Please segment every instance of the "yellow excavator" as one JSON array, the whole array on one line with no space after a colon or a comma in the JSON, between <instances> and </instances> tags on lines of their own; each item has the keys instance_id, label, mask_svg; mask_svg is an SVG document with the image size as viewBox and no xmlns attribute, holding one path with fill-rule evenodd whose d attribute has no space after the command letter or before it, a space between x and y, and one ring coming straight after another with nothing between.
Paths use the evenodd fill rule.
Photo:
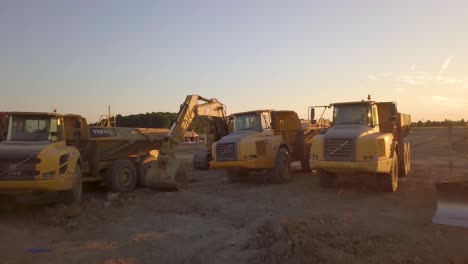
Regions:
<instances>
[{"instance_id":1,"label":"yellow excavator","mask_svg":"<svg viewBox=\"0 0 468 264\"><path fill-rule=\"evenodd\" d=\"M207 149L194 155L194 164L195 168L204 169L208 169L209 163L212 158L210 146L212 142L216 141L223 136L229 134L228 118L226 114L226 107L216 99L207 99L198 95L188 95L183 103L180 107L176 120L172 125L160 148L157 160L150 157L143 169L141 175L145 175L144 179L140 179L145 186L158 188L165 187L160 183L173 183L166 186L171 189L178 188L185 180L185 171L184 166L180 161L176 160L175 147L183 140L184 134L191 124L196 116L209 116L212 120L212 128L205 142Z\"/></svg>"}]
</instances>

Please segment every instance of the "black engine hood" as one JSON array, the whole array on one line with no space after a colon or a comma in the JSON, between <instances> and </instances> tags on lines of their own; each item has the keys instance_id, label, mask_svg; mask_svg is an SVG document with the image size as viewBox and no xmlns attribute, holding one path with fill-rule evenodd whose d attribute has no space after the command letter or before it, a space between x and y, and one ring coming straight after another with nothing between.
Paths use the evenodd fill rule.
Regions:
<instances>
[{"instance_id":1,"label":"black engine hood","mask_svg":"<svg viewBox=\"0 0 468 264\"><path fill-rule=\"evenodd\" d=\"M242 139L246 137L260 132L256 130L241 130L232 133L221 138L217 143L224 144L232 143L236 143Z\"/></svg>"},{"instance_id":2,"label":"black engine hood","mask_svg":"<svg viewBox=\"0 0 468 264\"><path fill-rule=\"evenodd\" d=\"M11 160L24 159L30 157L36 157L38 153L48 145L48 143L25 143L17 142L19 143L2 142L0 145L0 160Z\"/></svg>"}]
</instances>

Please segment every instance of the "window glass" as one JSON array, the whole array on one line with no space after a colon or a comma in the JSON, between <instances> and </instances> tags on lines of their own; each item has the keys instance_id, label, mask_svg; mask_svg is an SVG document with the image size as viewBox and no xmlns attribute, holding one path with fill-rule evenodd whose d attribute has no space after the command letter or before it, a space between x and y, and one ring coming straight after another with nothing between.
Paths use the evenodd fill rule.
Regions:
<instances>
[{"instance_id":1,"label":"window glass","mask_svg":"<svg viewBox=\"0 0 468 264\"><path fill-rule=\"evenodd\" d=\"M350 104L348 105L335 105L334 110L333 120L335 125L346 124L361 124L371 126L372 124L372 117L370 109L370 105L366 104Z\"/></svg>"},{"instance_id":2,"label":"window glass","mask_svg":"<svg viewBox=\"0 0 468 264\"><path fill-rule=\"evenodd\" d=\"M54 134L57 135L57 122L55 118L46 116L24 116L11 116L11 129L9 134L7 140L14 141L47 141L51 140L54 141Z\"/></svg>"},{"instance_id":3,"label":"window glass","mask_svg":"<svg viewBox=\"0 0 468 264\"><path fill-rule=\"evenodd\" d=\"M240 115L235 116L235 131L246 130L250 129L255 130L259 130L259 131L263 130L262 125L261 115L253 113L252 114L248 114Z\"/></svg>"}]
</instances>

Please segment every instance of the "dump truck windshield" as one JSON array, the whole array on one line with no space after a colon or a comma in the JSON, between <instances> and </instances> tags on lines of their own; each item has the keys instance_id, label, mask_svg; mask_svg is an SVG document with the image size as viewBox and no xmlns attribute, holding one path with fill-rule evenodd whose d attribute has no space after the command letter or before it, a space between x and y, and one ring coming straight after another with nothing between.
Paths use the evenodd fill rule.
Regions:
<instances>
[{"instance_id":1,"label":"dump truck windshield","mask_svg":"<svg viewBox=\"0 0 468 264\"><path fill-rule=\"evenodd\" d=\"M371 126L372 124L371 108L369 104L342 104L334 106L333 117L334 125L356 124L360 124L364 125Z\"/></svg>"},{"instance_id":2,"label":"dump truck windshield","mask_svg":"<svg viewBox=\"0 0 468 264\"><path fill-rule=\"evenodd\" d=\"M262 118L261 114L253 113L249 114L236 115L234 118L235 120L235 125L234 129L235 131L246 130L255 130L262 131L263 129L263 125Z\"/></svg>"},{"instance_id":3,"label":"dump truck windshield","mask_svg":"<svg viewBox=\"0 0 468 264\"><path fill-rule=\"evenodd\" d=\"M9 122L10 126L7 137L7 141L57 141L57 119L52 116L29 116L23 115L19 116L15 116L11 115Z\"/></svg>"}]
</instances>

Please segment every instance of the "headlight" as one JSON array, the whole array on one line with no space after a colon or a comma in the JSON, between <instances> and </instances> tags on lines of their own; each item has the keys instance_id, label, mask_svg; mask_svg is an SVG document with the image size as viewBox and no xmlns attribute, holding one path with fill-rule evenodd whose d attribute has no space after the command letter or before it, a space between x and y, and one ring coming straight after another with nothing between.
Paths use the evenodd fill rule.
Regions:
<instances>
[{"instance_id":1,"label":"headlight","mask_svg":"<svg viewBox=\"0 0 468 264\"><path fill-rule=\"evenodd\" d=\"M55 177L56 171L52 171L50 172L44 173L42 177L43 178L50 178Z\"/></svg>"}]
</instances>

